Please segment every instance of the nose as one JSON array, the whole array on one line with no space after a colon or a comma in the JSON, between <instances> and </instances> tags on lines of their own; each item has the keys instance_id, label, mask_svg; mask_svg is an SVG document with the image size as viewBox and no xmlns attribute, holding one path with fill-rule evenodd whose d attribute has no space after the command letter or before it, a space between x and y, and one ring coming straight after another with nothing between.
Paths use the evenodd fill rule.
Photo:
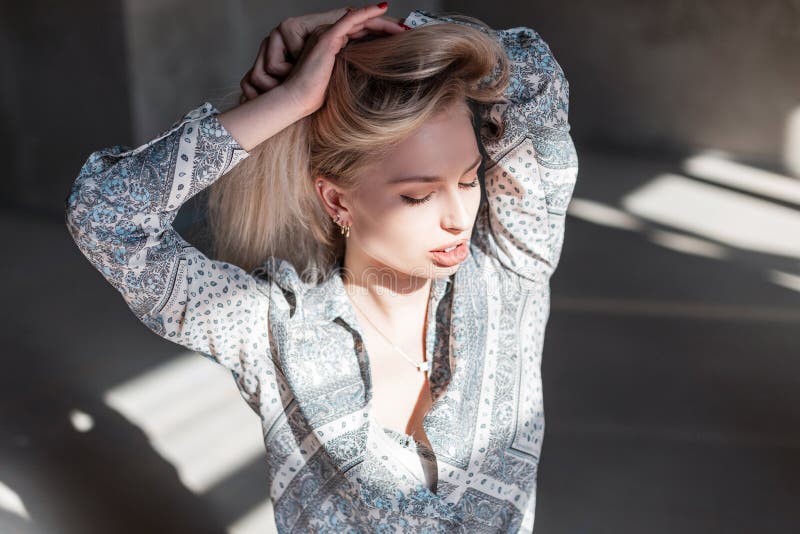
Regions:
<instances>
[{"instance_id":1,"label":"nose","mask_svg":"<svg viewBox=\"0 0 800 534\"><path fill-rule=\"evenodd\" d=\"M442 219L443 226L446 230L456 232L462 232L469 228L470 222L470 213L464 195L458 191L451 191L447 196L445 204L445 210Z\"/></svg>"}]
</instances>

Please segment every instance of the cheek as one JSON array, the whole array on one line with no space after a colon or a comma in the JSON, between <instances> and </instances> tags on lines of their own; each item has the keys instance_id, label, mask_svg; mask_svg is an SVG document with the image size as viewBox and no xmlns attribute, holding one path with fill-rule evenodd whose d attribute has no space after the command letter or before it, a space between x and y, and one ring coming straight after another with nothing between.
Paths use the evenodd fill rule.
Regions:
<instances>
[{"instance_id":1,"label":"cheek","mask_svg":"<svg viewBox=\"0 0 800 534\"><path fill-rule=\"evenodd\" d=\"M424 204L420 206L401 206L378 213L376 218L368 230L369 234L364 236L363 246L373 255L388 264L393 265L399 269L405 269L411 266L418 265L430 244L430 237L438 224L438 217L435 209L427 208Z\"/></svg>"},{"instance_id":2,"label":"cheek","mask_svg":"<svg viewBox=\"0 0 800 534\"><path fill-rule=\"evenodd\" d=\"M407 205L398 198L379 195L372 195L369 200L364 199L360 204L360 235L364 248L374 255L384 258L405 258L416 261L420 254L426 254L431 241L437 234L441 222L440 213L433 201L416 206ZM481 200L481 189L480 187L461 192L465 210L470 218L468 223L473 226Z\"/></svg>"},{"instance_id":3,"label":"cheek","mask_svg":"<svg viewBox=\"0 0 800 534\"><path fill-rule=\"evenodd\" d=\"M375 250L390 247L395 250L413 245L413 236L419 236L422 230L429 227L435 215L431 210L425 210L425 206L407 206L398 198L381 195L373 195L360 202L358 221L361 238L365 247Z\"/></svg>"},{"instance_id":4,"label":"cheek","mask_svg":"<svg viewBox=\"0 0 800 534\"><path fill-rule=\"evenodd\" d=\"M464 205L469 217L469 224L473 226L475 221L482 197L482 187L476 187L464 193L464 198L465 200Z\"/></svg>"},{"instance_id":5,"label":"cheek","mask_svg":"<svg viewBox=\"0 0 800 534\"><path fill-rule=\"evenodd\" d=\"M384 222L384 236L387 240L392 241L392 245L407 249L418 248L420 243L425 244L425 236L430 234L432 229L438 224L438 217L435 210L424 204L420 206L402 206L385 214L382 218Z\"/></svg>"},{"instance_id":6,"label":"cheek","mask_svg":"<svg viewBox=\"0 0 800 534\"><path fill-rule=\"evenodd\" d=\"M478 214L477 213L483 193L483 188L480 186L475 188L475 190L470 194L471 204L471 212L473 216L474 221L474 216Z\"/></svg>"}]
</instances>

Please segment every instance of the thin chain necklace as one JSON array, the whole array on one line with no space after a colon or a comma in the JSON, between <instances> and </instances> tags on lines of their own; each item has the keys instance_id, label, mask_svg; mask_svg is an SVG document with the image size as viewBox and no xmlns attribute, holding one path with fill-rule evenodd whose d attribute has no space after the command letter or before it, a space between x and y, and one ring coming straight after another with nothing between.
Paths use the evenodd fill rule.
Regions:
<instances>
[{"instance_id":1,"label":"thin chain necklace","mask_svg":"<svg viewBox=\"0 0 800 534\"><path fill-rule=\"evenodd\" d=\"M350 298L351 303L357 308L366 319L391 346L395 349L420 372L430 373L432 368L432 359L417 363L411 358L387 336L370 320L368 315L358 306L352 298Z\"/></svg>"}]
</instances>

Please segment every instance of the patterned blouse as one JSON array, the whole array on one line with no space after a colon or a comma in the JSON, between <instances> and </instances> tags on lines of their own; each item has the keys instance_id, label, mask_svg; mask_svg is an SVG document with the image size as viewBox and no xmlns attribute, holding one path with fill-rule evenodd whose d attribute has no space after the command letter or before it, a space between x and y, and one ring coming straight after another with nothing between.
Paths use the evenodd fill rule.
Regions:
<instances>
[{"instance_id":1,"label":"patterned blouse","mask_svg":"<svg viewBox=\"0 0 800 534\"><path fill-rule=\"evenodd\" d=\"M482 128L480 134L487 156L484 177L486 197L479 208L466 260L452 276L432 280L425 352L433 361L430 384L433 403L422 424L431 447L404 434L382 427L371 413L370 365L361 330L339 275L314 285L302 281L292 263L273 256L249 273L233 264L210 259L178 235L172 224L182 204L249 156L219 121L215 107L208 102L190 111L164 133L135 149L118 145L92 152L82 167L66 200L66 225L82 254L120 293L136 317L158 335L197 352L229 369L244 400L261 417L268 469L268 485L278 532L531 532L534 524L537 473L544 428L540 361L549 307L549 280L558 262L563 240L565 212L577 178L578 161L568 126L568 82L546 43L529 27L489 31L502 43L511 62L512 76L504 101L481 107L482 118L503 124L499 137ZM416 9L404 21L411 27L444 22L470 24Z\"/></svg>"}]
</instances>

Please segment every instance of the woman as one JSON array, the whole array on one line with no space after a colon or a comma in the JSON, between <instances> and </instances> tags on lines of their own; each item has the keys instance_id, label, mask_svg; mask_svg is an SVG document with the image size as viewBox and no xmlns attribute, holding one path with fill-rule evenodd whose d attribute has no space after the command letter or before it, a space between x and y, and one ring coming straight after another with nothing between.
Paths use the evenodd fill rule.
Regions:
<instances>
[{"instance_id":1,"label":"woman","mask_svg":"<svg viewBox=\"0 0 800 534\"><path fill-rule=\"evenodd\" d=\"M414 11L402 21L385 16L386 4L288 18L264 40L254 65L242 81L241 105L222 113L205 102L158 137L134 150L119 145L92 153L84 165L67 200L67 225L80 250L121 294L136 316L158 335L201 353L230 370L245 401L261 416L269 470L269 488L279 532L531 532L534 523L536 476L544 426L540 370L541 349L549 310L549 281L561 252L565 212L578 171L567 119L568 85L548 46L532 28L495 31L472 17ZM211 260L184 240L171 225L182 203L211 184L209 202L217 260Z\"/></svg>"}]
</instances>

